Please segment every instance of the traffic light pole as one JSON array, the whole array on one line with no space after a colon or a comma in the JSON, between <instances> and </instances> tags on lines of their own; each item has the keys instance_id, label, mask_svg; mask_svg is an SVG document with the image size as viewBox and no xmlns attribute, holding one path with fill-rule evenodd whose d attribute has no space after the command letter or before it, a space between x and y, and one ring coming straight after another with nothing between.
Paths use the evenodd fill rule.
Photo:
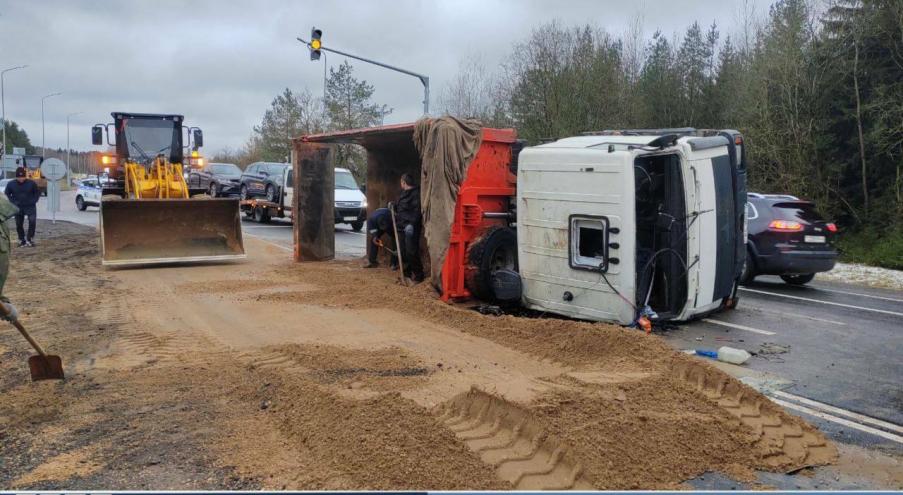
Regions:
<instances>
[{"instance_id":1,"label":"traffic light pole","mask_svg":"<svg viewBox=\"0 0 903 495\"><path fill-rule=\"evenodd\" d=\"M429 82L429 77L425 75L417 73L404 69L380 62L333 49L328 48L321 46L318 50L334 53L358 60L408 75L418 78L424 86L424 99L423 103L425 116L429 114L429 101L430 97ZM299 41L310 47L308 42L300 38L295 38Z\"/></svg>"}]
</instances>

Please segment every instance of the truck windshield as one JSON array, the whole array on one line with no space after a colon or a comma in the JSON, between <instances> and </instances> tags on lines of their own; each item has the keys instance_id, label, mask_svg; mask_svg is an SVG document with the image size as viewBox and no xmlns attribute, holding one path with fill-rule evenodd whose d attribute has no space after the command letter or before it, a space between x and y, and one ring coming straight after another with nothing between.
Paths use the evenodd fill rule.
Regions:
<instances>
[{"instance_id":1,"label":"truck windshield","mask_svg":"<svg viewBox=\"0 0 903 495\"><path fill-rule=\"evenodd\" d=\"M350 172L345 172L335 171L335 189L358 189L358 186L353 176Z\"/></svg>"},{"instance_id":2,"label":"truck windshield","mask_svg":"<svg viewBox=\"0 0 903 495\"><path fill-rule=\"evenodd\" d=\"M128 154L131 159L148 162L161 153L172 157L176 150L181 151L179 140L182 130L169 120L155 119L123 119L124 134L128 148Z\"/></svg>"}]
</instances>

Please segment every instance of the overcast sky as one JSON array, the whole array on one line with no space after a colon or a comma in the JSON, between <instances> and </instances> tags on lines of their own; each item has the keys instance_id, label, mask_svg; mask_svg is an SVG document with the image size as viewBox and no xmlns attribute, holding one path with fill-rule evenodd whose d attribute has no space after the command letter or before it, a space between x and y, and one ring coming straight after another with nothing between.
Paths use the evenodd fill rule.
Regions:
<instances>
[{"instance_id":1,"label":"overcast sky","mask_svg":"<svg viewBox=\"0 0 903 495\"><path fill-rule=\"evenodd\" d=\"M57 91L65 94L45 100L46 146L66 147L66 114L84 112L71 118L71 141L73 149L91 150L89 125L110 120L110 111L183 113L187 124L204 128L206 154L211 155L225 146L241 147L276 94L284 88L308 88L315 96L323 93L323 61L310 62L308 50L294 38L307 38L313 25L323 30L323 45L397 65L430 76L435 110L441 90L455 74L459 59L477 52L491 67L504 59L514 43L525 38L533 27L554 19L568 25L591 23L618 35L626 30L631 19L641 13L647 38L658 28L669 34L683 31L696 19L704 26L717 21L723 34L735 29L742 0L647 0L639 2L621 0L495 1L490 0L442 1L200 1L134 0L94 1L0 0L0 69L28 63L28 68L5 74L6 117L23 125L35 145L41 145L41 97ZM422 114L422 85L417 79L352 60L356 76L375 85L374 100L394 108L386 123L412 121ZM328 55L330 67L343 61L338 55ZM757 0L759 13L767 8L769 0Z\"/></svg>"}]
</instances>

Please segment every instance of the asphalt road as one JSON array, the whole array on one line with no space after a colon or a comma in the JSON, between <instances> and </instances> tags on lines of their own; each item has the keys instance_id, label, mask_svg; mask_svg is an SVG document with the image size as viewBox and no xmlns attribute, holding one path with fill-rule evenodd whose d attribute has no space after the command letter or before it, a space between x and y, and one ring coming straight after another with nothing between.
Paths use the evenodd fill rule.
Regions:
<instances>
[{"instance_id":1,"label":"asphalt road","mask_svg":"<svg viewBox=\"0 0 903 495\"><path fill-rule=\"evenodd\" d=\"M716 349L723 345L740 348L757 353L742 368L727 366L728 370L746 378L748 383L766 392L794 413L803 415L836 440L903 454L903 358L903 292L816 281L801 287L789 286L776 277L763 277L741 290L738 308L664 332L664 337L678 349Z\"/></svg>"},{"instance_id":2,"label":"asphalt road","mask_svg":"<svg viewBox=\"0 0 903 495\"><path fill-rule=\"evenodd\" d=\"M741 289L741 298L737 310L716 314L704 320L661 331L662 336L678 350L715 349L724 345L745 349L756 354L743 366L722 365L726 370L766 393L794 413L804 416L837 441L865 446L898 455L903 454L903 408L903 292L846 284L815 281L803 287L789 286L776 277L758 277L754 283ZM279 220L264 226L243 218L243 233L292 249L291 223ZM337 225L336 230L336 257L345 259L364 256L365 234L351 232L349 225ZM63 192L61 200L62 209L57 218L92 225L97 224L97 208L79 213L74 207L74 192ZM39 216L48 217L43 205L39 205Z\"/></svg>"}]
</instances>

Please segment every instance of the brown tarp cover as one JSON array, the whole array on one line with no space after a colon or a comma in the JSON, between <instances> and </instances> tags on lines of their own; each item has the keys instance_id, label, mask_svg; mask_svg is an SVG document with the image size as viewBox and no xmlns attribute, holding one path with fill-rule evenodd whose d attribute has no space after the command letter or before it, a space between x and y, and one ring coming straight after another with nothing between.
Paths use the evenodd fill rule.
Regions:
<instances>
[{"instance_id":1,"label":"brown tarp cover","mask_svg":"<svg viewBox=\"0 0 903 495\"><path fill-rule=\"evenodd\" d=\"M414 132L414 143L421 156L422 167L421 174L421 206L424 230L430 261L432 283L440 290L440 274L448 248L458 191L466 175L467 169L480 147L482 135L480 122L473 120L461 120L448 116L433 119L423 118L416 122Z\"/></svg>"}]
</instances>

